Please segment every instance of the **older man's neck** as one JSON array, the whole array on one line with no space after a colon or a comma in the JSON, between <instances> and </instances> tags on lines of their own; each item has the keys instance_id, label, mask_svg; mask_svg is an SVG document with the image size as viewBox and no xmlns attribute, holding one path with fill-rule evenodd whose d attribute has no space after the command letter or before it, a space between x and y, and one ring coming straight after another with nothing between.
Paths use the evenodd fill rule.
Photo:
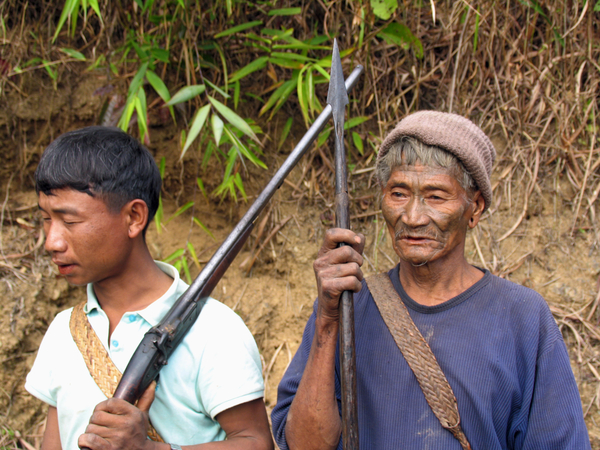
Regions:
<instances>
[{"instance_id":1,"label":"older man's neck","mask_svg":"<svg viewBox=\"0 0 600 450\"><path fill-rule=\"evenodd\" d=\"M462 254L450 260L436 261L419 266L414 266L407 262L401 261L399 270L400 280L405 291L414 301L425 306L434 306L445 302L455 297L468 289L483 277L483 272L469 264Z\"/></svg>"}]
</instances>

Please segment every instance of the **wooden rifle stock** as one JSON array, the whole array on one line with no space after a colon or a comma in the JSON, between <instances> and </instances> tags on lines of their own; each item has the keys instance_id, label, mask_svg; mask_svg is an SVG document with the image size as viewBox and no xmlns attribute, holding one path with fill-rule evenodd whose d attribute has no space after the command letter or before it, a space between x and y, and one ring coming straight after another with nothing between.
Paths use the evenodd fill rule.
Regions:
<instances>
[{"instance_id":1,"label":"wooden rifle stock","mask_svg":"<svg viewBox=\"0 0 600 450\"><path fill-rule=\"evenodd\" d=\"M252 229L254 222L284 180L317 137L332 115L332 106L328 104L302 138L253 204L186 291L178 300L158 325L150 329L145 335L131 359L113 396L133 403L137 401L152 381L156 379L162 367L166 365L170 356L187 333L201 312L203 306L212 291L244 244ZM347 91L352 89L364 68L359 65L353 71L346 81L345 86Z\"/></svg>"}]
</instances>

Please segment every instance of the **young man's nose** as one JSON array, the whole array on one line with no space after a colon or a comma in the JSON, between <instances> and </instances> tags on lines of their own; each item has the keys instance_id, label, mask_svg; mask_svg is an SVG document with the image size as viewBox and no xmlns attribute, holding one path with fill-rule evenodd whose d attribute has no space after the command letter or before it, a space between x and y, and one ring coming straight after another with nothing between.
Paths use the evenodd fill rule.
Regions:
<instances>
[{"instance_id":1,"label":"young man's nose","mask_svg":"<svg viewBox=\"0 0 600 450\"><path fill-rule=\"evenodd\" d=\"M64 252L67 247L67 243L63 235L58 226L54 226L52 225L45 227L46 237L45 244L45 248L47 251L52 253L57 252Z\"/></svg>"}]
</instances>

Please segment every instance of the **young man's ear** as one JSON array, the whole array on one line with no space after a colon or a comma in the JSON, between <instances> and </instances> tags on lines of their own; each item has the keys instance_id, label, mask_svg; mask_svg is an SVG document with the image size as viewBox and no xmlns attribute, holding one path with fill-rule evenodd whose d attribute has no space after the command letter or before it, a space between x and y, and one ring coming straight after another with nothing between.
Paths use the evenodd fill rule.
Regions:
<instances>
[{"instance_id":1,"label":"young man's ear","mask_svg":"<svg viewBox=\"0 0 600 450\"><path fill-rule=\"evenodd\" d=\"M149 212L147 204L142 199L134 199L126 204L121 211L127 216L129 237L133 239L140 235L142 235L148 221Z\"/></svg>"}]
</instances>

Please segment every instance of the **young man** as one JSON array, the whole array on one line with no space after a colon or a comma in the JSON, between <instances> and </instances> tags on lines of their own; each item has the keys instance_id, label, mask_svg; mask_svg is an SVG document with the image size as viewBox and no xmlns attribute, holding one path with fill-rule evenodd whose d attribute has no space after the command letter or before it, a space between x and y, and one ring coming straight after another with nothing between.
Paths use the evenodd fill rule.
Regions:
<instances>
[{"instance_id":1,"label":"young man","mask_svg":"<svg viewBox=\"0 0 600 450\"><path fill-rule=\"evenodd\" d=\"M272 413L273 431L280 449L341 449L340 375L338 340L339 298L342 291L354 290L356 339L357 396L360 448L381 450L414 449L447 450L455 449L516 450L590 450L590 445L583 417L581 402L563 339L545 301L534 291L502 279L469 264L464 253L467 230L474 228L492 201L490 175L495 155L494 147L482 131L469 120L453 114L424 111L405 117L383 142L378 155L376 171L382 193L382 211L400 263L387 273L363 280L361 269L364 237L349 230L329 229L314 265L318 289L318 299L299 348L279 386L278 402ZM423 372L418 363L428 360L427 354L432 352L443 375L431 364ZM453 411L458 405L461 433Z\"/></svg>"},{"instance_id":2,"label":"young man","mask_svg":"<svg viewBox=\"0 0 600 450\"><path fill-rule=\"evenodd\" d=\"M44 221L45 245L60 273L73 285L87 285L87 303L59 313L46 333L25 386L30 393L49 404L47 423L41 450L73 450L83 446L93 450L116 449L217 449L245 449L268 450L273 449L263 398L263 384L260 358L253 337L237 315L218 301L209 298L196 322L161 372L156 389L151 385L136 406L111 397L119 374L123 371L146 331L157 324L187 287L173 267L153 260L145 241L145 232L157 209L161 186L160 174L152 155L136 140L116 128L89 127L62 135L45 150L35 175L40 210ZM148 440L149 421L165 443Z\"/></svg>"}]
</instances>

